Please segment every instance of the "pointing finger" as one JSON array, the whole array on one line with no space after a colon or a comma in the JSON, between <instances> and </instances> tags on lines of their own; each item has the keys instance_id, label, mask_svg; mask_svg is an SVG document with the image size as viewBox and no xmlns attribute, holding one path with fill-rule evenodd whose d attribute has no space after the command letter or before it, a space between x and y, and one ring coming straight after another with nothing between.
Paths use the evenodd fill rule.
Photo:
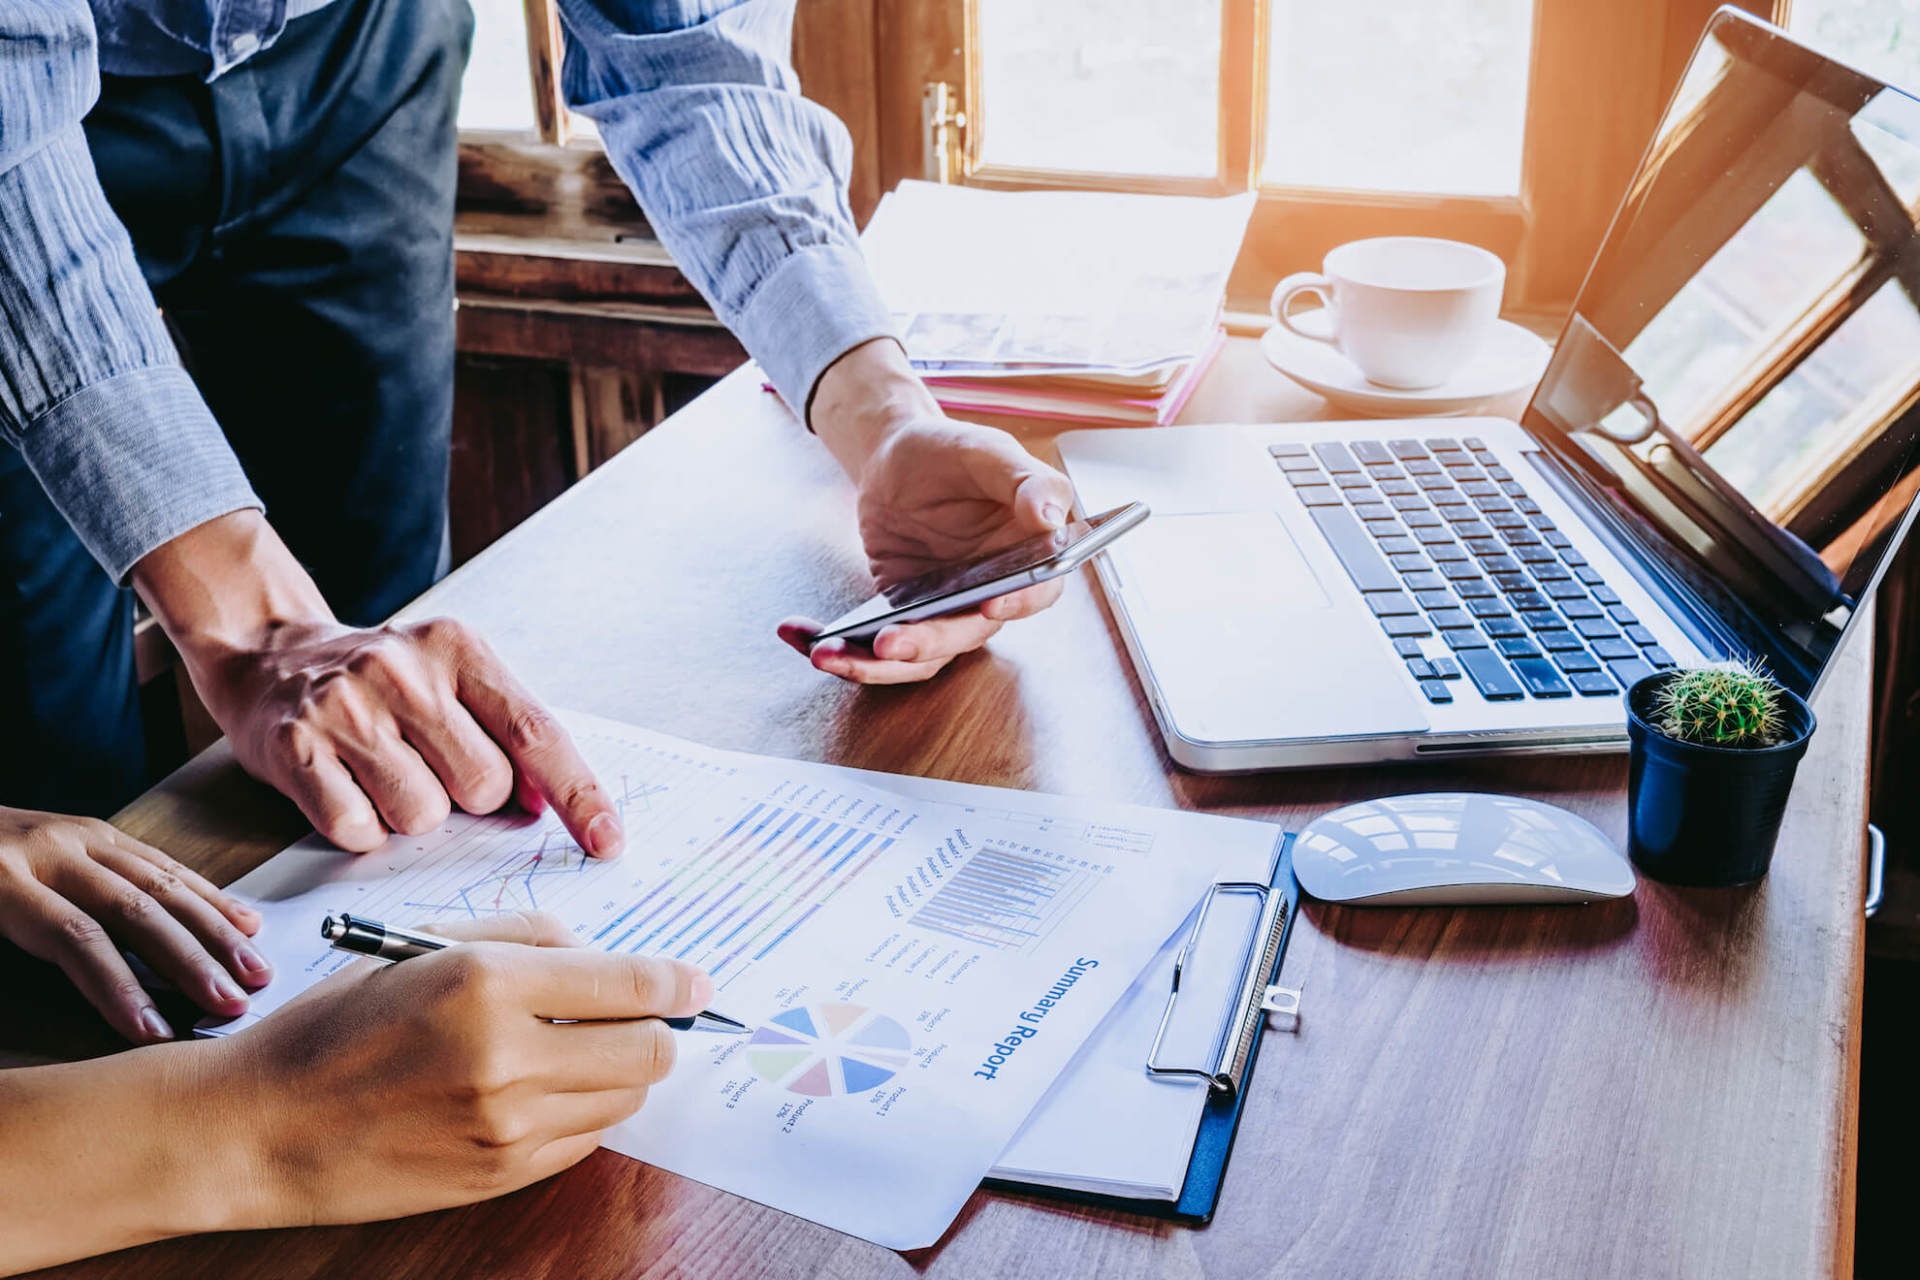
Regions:
<instances>
[{"instance_id":1,"label":"pointing finger","mask_svg":"<svg viewBox=\"0 0 1920 1280\"><path fill-rule=\"evenodd\" d=\"M624 848L624 833L611 801L557 719L528 692L489 651L461 667L459 697L512 760L523 798L530 791L552 803L565 827L582 849L594 857L612 858Z\"/></svg>"}]
</instances>

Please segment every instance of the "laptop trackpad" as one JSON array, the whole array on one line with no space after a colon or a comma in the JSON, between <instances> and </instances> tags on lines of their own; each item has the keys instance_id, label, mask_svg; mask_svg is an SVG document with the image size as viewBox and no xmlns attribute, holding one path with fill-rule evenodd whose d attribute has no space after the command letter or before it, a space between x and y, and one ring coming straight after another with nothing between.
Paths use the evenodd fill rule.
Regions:
<instances>
[{"instance_id":1,"label":"laptop trackpad","mask_svg":"<svg viewBox=\"0 0 1920 1280\"><path fill-rule=\"evenodd\" d=\"M1167 716L1178 733L1198 743L1360 737L1423 732L1429 725L1424 706L1381 636L1377 622L1352 592L1337 562L1326 568L1344 594L1331 597L1317 570L1318 560L1305 554L1279 513L1272 510L1155 517L1109 549Z\"/></svg>"},{"instance_id":2,"label":"laptop trackpad","mask_svg":"<svg viewBox=\"0 0 1920 1280\"><path fill-rule=\"evenodd\" d=\"M1199 610L1219 614L1230 611L1270 611L1290 615L1331 608L1331 602L1289 530L1273 511L1154 517L1114 548L1122 573L1150 609L1164 614Z\"/></svg>"}]
</instances>

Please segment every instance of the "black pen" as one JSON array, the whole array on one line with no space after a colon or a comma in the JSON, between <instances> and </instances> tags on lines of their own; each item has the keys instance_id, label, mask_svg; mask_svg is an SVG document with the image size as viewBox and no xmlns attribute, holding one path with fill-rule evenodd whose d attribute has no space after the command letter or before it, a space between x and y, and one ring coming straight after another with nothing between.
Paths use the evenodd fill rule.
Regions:
<instances>
[{"instance_id":1,"label":"black pen","mask_svg":"<svg viewBox=\"0 0 1920 1280\"><path fill-rule=\"evenodd\" d=\"M335 948L382 961L395 962L428 954L457 944L450 940L343 913L338 916L329 915L322 919L321 934ZM676 1031L696 1029L733 1034L745 1033L751 1029L745 1024L707 1009L693 1016L660 1019Z\"/></svg>"}]
</instances>

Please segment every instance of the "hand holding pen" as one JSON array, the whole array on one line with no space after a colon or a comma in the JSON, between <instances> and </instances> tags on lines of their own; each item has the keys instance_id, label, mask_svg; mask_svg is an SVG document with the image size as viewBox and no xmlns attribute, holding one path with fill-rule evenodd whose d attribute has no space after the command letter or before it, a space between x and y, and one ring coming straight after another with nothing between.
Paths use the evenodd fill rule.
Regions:
<instances>
[{"instance_id":1,"label":"hand holding pen","mask_svg":"<svg viewBox=\"0 0 1920 1280\"><path fill-rule=\"evenodd\" d=\"M420 957L455 945L454 939L395 926L345 913L323 918L321 933L333 948L388 962ZM701 1030L735 1034L749 1031L745 1023L704 1008L693 1016L660 1018L666 1025L675 1030Z\"/></svg>"},{"instance_id":2,"label":"hand holding pen","mask_svg":"<svg viewBox=\"0 0 1920 1280\"><path fill-rule=\"evenodd\" d=\"M542 914L503 913L483 920L435 926L451 945L385 966L348 966L251 1026L182 1055L182 1070L197 1072L190 1092L227 1101L213 1122L231 1130L231 1143L245 1157L217 1167L223 1213L205 1221L221 1228L366 1221L468 1203L525 1186L585 1158L600 1144L604 1130L634 1114L673 1066L678 1035L663 1020L693 1018L713 995L712 981L697 968L676 961L602 952L577 946L560 921Z\"/></svg>"}]
</instances>

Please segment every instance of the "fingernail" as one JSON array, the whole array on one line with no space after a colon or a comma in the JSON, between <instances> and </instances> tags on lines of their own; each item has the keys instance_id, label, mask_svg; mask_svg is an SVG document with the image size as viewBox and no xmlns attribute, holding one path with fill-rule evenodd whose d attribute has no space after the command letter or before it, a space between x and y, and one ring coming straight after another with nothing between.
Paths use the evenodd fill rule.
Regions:
<instances>
[{"instance_id":1,"label":"fingernail","mask_svg":"<svg viewBox=\"0 0 1920 1280\"><path fill-rule=\"evenodd\" d=\"M249 974L263 979L271 974L271 968L267 961L251 946L242 944L236 948L234 954L241 968Z\"/></svg>"},{"instance_id":2,"label":"fingernail","mask_svg":"<svg viewBox=\"0 0 1920 1280\"><path fill-rule=\"evenodd\" d=\"M149 1006L141 1012L139 1020L142 1029L153 1041L171 1041L174 1037L172 1029L156 1008Z\"/></svg>"},{"instance_id":3,"label":"fingernail","mask_svg":"<svg viewBox=\"0 0 1920 1280\"><path fill-rule=\"evenodd\" d=\"M1064 524L1066 519L1065 509L1057 503L1048 502L1041 508L1041 515L1043 520L1050 528L1057 528Z\"/></svg>"},{"instance_id":4,"label":"fingernail","mask_svg":"<svg viewBox=\"0 0 1920 1280\"><path fill-rule=\"evenodd\" d=\"M246 1003L248 997L234 982L223 974L219 974L210 978L210 988L216 999L225 1003Z\"/></svg>"},{"instance_id":5,"label":"fingernail","mask_svg":"<svg viewBox=\"0 0 1920 1280\"><path fill-rule=\"evenodd\" d=\"M714 992L714 985L710 976L703 971L695 971L690 984L689 1001L701 1009L706 1008Z\"/></svg>"},{"instance_id":6,"label":"fingernail","mask_svg":"<svg viewBox=\"0 0 1920 1280\"><path fill-rule=\"evenodd\" d=\"M589 822L586 832L589 851L597 857L610 857L619 851L622 835L618 820L611 814L602 812Z\"/></svg>"}]
</instances>

